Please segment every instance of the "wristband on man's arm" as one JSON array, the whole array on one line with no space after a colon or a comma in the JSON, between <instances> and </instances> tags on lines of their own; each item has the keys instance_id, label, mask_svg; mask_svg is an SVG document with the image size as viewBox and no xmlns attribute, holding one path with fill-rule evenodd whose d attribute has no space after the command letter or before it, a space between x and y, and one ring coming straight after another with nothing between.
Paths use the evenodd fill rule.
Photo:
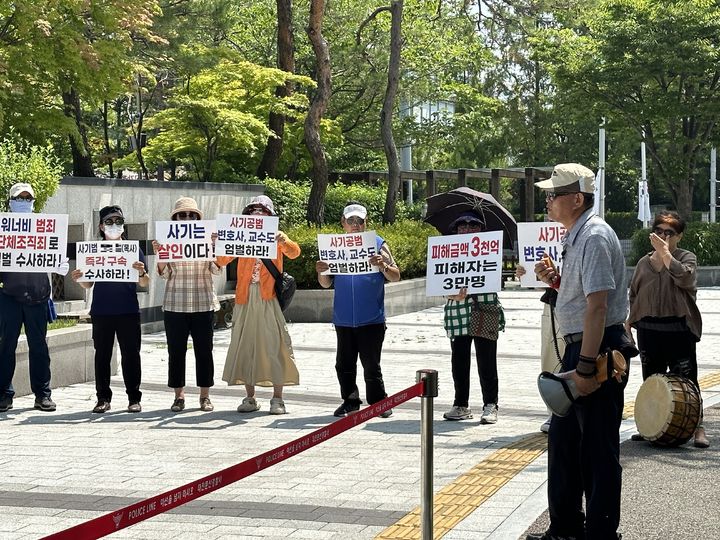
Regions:
<instances>
[{"instance_id":1,"label":"wristband on man's arm","mask_svg":"<svg viewBox=\"0 0 720 540\"><path fill-rule=\"evenodd\" d=\"M596 358L580 355L579 361L577 366L576 371L579 376L583 378L592 378L597 374Z\"/></svg>"}]
</instances>

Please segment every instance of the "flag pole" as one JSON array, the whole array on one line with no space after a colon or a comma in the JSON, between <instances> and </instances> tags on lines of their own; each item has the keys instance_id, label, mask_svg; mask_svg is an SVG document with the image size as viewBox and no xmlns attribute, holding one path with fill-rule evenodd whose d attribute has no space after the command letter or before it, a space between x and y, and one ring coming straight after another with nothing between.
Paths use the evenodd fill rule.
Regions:
<instances>
[{"instance_id":1,"label":"flag pole","mask_svg":"<svg viewBox=\"0 0 720 540\"><path fill-rule=\"evenodd\" d=\"M598 207L599 211L599 216L604 219L605 215L605 135L605 118L603 116L599 131L598 165L599 189L600 199Z\"/></svg>"}]
</instances>

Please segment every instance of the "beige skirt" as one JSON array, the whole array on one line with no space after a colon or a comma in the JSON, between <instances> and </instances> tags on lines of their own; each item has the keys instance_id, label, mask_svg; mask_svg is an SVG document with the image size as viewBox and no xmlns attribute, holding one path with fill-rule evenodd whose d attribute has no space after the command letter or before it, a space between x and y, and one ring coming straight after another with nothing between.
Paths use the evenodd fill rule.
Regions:
<instances>
[{"instance_id":1,"label":"beige skirt","mask_svg":"<svg viewBox=\"0 0 720 540\"><path fill-rule=\"evenodd\" d=\"M259 284L250 284L248 304L243 305L235 304L233 311L231 341L228 351L222 379L230 385L285 386L299 384L299 374L295 364L291 341L283 314L275 298L265 302L261 297Z\"/></svg>"}]
</instances>

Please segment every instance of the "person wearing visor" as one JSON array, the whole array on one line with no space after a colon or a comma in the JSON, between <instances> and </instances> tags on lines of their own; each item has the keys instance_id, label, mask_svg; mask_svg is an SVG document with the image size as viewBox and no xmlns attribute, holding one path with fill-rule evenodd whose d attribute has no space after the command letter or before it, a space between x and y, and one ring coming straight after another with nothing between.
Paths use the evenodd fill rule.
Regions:
<instances>
[{"instance_id":1,"label":"person wearing visor","mask_svg":"<svg viewBox=\"0 0 720 540\"><path fill-rule=\"evenodd\" d=\"M447 420L464 420L474 418L469 405L471 355L471 345L475 346L476 359L483 400L483 410L480 420L482 424L493 424L497 422L498 404L497 342L499 331L504 330L505 322L504 313L496 293L478 294L469 295L464 287L458 294L449 296L444 309L444 326L451 343L451 362L455 393L452 408L442 416ZM454 234L466 234L482 232L485 224L475 212L464 212L449 226ZM479 310L484 318L478 335L473 334L470 325L470 316L473 309Z\"/></svg>"},{"instance_id":2,"label":"person wearing visor","mask_svg":"<svg viewBox=\"0 0 720 540\"><path fill-rule=\"evenodd\" d=\"M633 326L637 332L637 341L640 352L643 381L654 374L665 374L668 370L672 374L686 377L694 383L699 394L698 371L696 345L702 334L702 317L696 303L697 287L697 259L694 253L678 247L686 226L685 221L675 211L661 211L655 218L649 240L654 250L638 261L630 283L630 312L626 325L628 333ZM702 406L700 421L694 434L694 447L707 448L709 444L702 422ZM644 440L639 433L632 436L633 440Z\"/></svg>"},{"instance_id":3,"label":"person wearing visor","mask_svg":"<svg viewBox=\"0 0 720 540\"><path fill-rule=\"evenodd\" d=\"M246 395L236 410L242 414L258 411L260 406L255 397L255 386L273 387L273 396L270 401L269 413L276 415L286 414L287 410L283 398L283 386L299 384L299 374L295 363L291 340L285 319L276 296L275 279L261 258L237 258L237 280L233 313L231 339L224 368L223 379L230 385L245 385ZM279 230L276 237L277 245L277 256L274 260L265 259L282 274L284 256L294 260L301 254L300 246ZM273 201L264 194L255 198L243 210L243 215L275 216ZM234 258L223 256L216 258L220 267L229 264Z\"/></svg>"},{"instance_id":4,"label":"person wearing visor","mask_svg":"<svg viewBox=\"0 0 720 540\"><path fill-rule=\"evenodd\" d=\"M51 285L47 274L28 272L0 272L0 347L0 412L5 412L13 408L13 401L15 393L12 383L16 365L16 349L22 327L24 326L29 350L29 372L31 389L35 396L34 408L48 412L56 410L56 405L51 398L50 383L51 379L50 360L46 339L49 310L48 301L51 296ZM26 183L15 183L9 190L8 206L11 213L32 213L34 208L35 194L33 187Z\"/></svg>"},{"instance_id":5,"label":"person wearing visor","mask_svg":"<svg viewBox=\"0 0 720 540\"><path fill-rule=\"evenodd\" d=\"M593 212L594 173L581 164L557 164L548 180L535 183L545 194L549 219L564 225L567 231L564 241L562 276L544 260L536 264L534 270L540 281L558 289L556 304L557 320L566 345L560 376L573 380L580 396L571 406L566 417L553 416L548 435L548 496L550 523L548 531L541 535L529 534L528 540L544 539L549 540L568 539L604 540L621 537L617 534L620 518L622 468L619 461L619 431L624 403L624 389L628 378L619 382L612 378L600 385L596 379L598 354L609 348L620 351L627 360L638 353L624 329L628 308L625 262L619 240L610 226ZM583 513L583 494L586 499Z\"/></svg>"},{"instance_id":6,"label":"person wearing visor","mask_svg":"<svg viewBox=\"0 0 720 540\"><path fill-rule=\"evenodd\" d=\"M176 262L157 262L157 271L159 276L166 281L164 297L162 305L168 350L168 386L174 389L175 397L170 410L174 412L179 412L185 409L185 396L184 392L188 338L192 336L196 376L196 383L200 389L199 404L202 411L209 411L215 410L208 393L214 383L213 340L214 313L220 308L212 278L220 273L220 268L215 261L178 261ZM202 219L203 215L194 198L182 197L176 201L171 216L172 221L193 221ZM154 239L152 243L156 255L161 245ZM213 241L217 238L214 232Z\"/></svg>"},{"instance_id":7,"label":"person wearing visor","mask_svg":"<svg viewBox=\"0 0 720 540\"><path fill-rule=\"evenodd\" d=\"M379 268L380 272L357 275L323 275L329 267L326 262L317 261L316 268L320 285L325 289L334 286L333 317L337 340L336 370L343 402L333 413L340 418L358 411L362 402L356 382L358 356L363 367L366 390L366 399L370 405L387 398L381 368L381 352L386 329L384 303L384 285L386 281L395 282L400 281L400 271L392 256L389 246L382 237L377 236L377 253L369 258L371 265ZM341 224L345 233L357 233L366 231L367 209L353 200L344 207ZM386 418L393 413L389 408L379 416Z\"/></svg>"},{"instance_id":8,"label":"person wearing visor","mask_svg":"<svg viewBox=\"0 0 720 540\"><path fill-rule=\"evenodd\" d=\"M146 270L144 253L140 249L139 258L132 266L139 274L139 282L78 282L84 289L93 289L93 296L90 311L93 341L95 352L94 360L97 402L92 412L98 414L111 410L112 392L110 385L111 375L111 361L116 336L120 350L122 374L128 398L127 412L141 413L141 331L139 303L137 297L137 286L146 287L149 283L149 276ZM127 240L123 211L119 206L111 205L102 208L99 212L100 220L98 234L102 240ZM83 275L83 269L75 269L70 276L77 282Z\"/></svg>"}]
</instances>

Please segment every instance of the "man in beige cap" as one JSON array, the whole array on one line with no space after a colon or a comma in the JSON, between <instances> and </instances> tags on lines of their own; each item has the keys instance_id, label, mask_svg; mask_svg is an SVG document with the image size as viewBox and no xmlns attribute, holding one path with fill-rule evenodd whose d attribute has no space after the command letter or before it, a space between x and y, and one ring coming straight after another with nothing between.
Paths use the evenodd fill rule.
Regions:
<instances>
[{"instance_id":1,"label":"man in beige cap","mask_svg":"<svg viewBox=\"0 0 720 540\"><path fill-rule=\"evenodd\" d=\"M621 477L622 469L619 462L619 429L624 401L623 393L627 380L619 383L613 378L601 385L595 379L597 354L609 348L620 350L628 359L638 351L629 346L623 325L628 309L625 263L618 237L604 220L593 214L593 197L595 177L592 171L579 163L556 165L550 179L536 183L545 193L548 216L566 227L568 232L563 242L562 276L545 259L534 267L538 278L559 291L555 309L560 331L566 344L561 371L573 381L580 396L565 417L553 416L549 430L548 493L550 529L542 535L527 535L529 540L546 540L584 538L588 540L616 538L620 519ZM586 513L581 512L583 492L586 499Z\"/></svg>"}]
</instances>

